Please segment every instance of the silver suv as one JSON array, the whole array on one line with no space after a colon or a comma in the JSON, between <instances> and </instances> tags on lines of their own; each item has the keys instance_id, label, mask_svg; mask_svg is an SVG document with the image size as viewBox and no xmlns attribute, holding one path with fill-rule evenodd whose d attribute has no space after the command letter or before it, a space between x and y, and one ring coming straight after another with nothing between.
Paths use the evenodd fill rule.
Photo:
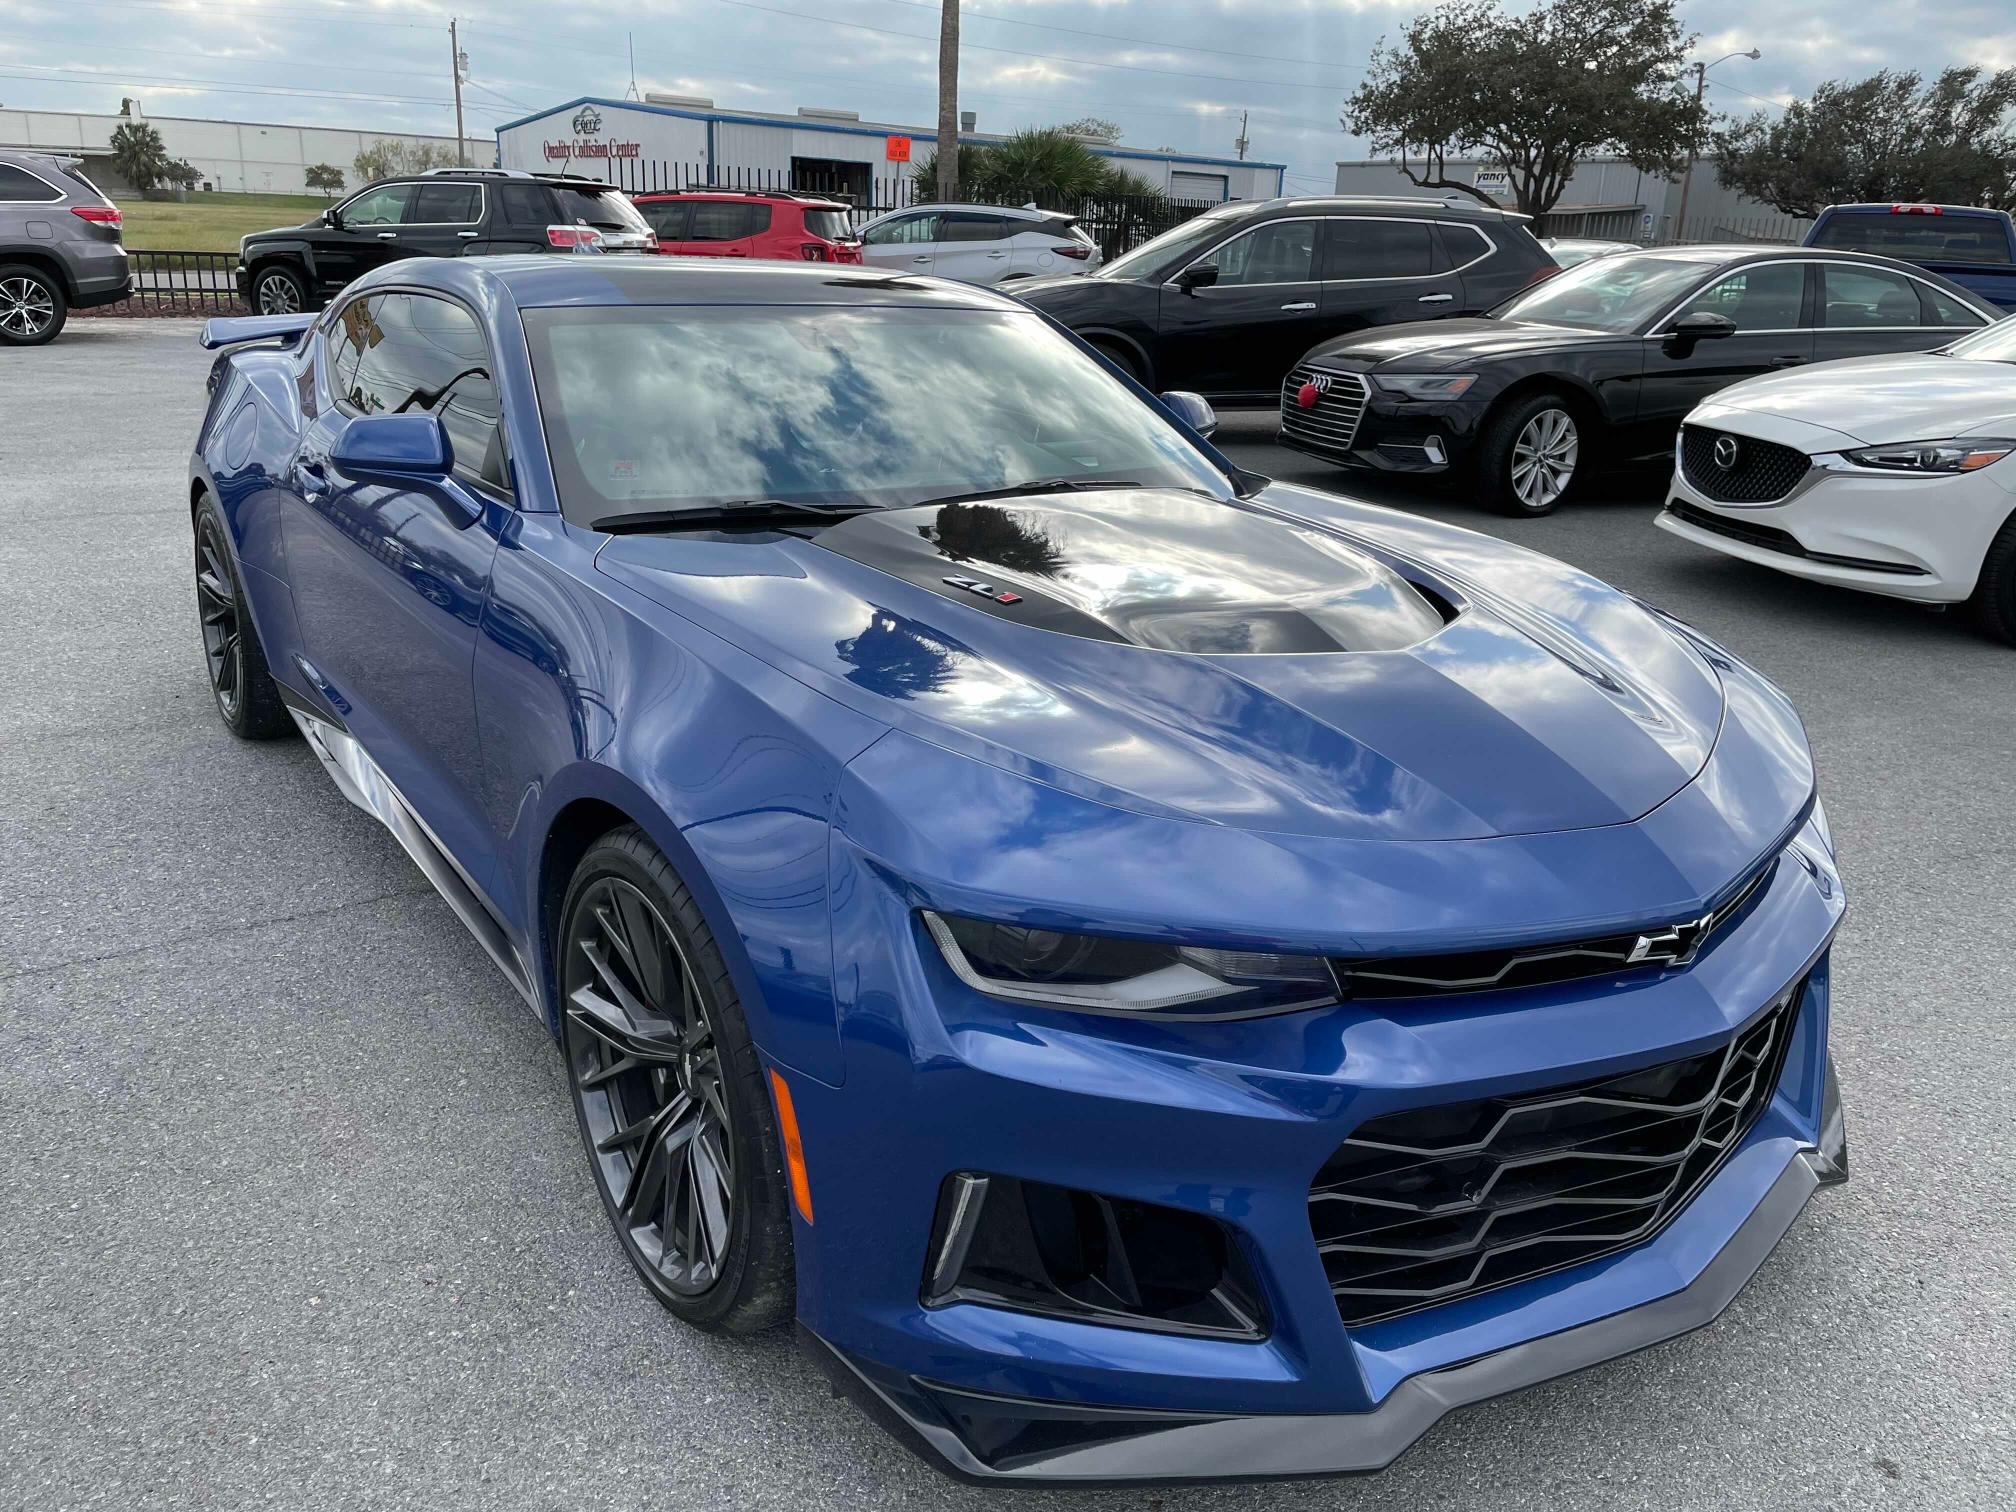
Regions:
<instances>
[{"instance_id":1,"label":"silver suv","mask_svg":"<svg viewBox=\"0 0 2016 1512\"><path fill-rule=\"evenodd\" d=\"M119 210L82 173L77 158L19 151L0 151L0 345L27 346L49 342L63 327L69 310L116 302L131 294L131 281Z\"/></svg>"}]
</instances>

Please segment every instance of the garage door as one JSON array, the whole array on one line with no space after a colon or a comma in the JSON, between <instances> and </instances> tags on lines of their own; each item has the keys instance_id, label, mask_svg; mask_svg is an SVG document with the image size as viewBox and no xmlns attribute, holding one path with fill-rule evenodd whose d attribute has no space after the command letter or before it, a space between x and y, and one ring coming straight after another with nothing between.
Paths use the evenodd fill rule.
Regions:
<instances>
[{"instance_id":1,"label":"garage door","mask_svg":"<svg viewBox=\"0 0 2016 1512\"><path fill-rule=\"evenodd\" d=\"M1223 203L1228 197L1228 180L1226 175L1177 171L1171 174L1170 194L1172 199Z\"/></svg>"}]
</instances>

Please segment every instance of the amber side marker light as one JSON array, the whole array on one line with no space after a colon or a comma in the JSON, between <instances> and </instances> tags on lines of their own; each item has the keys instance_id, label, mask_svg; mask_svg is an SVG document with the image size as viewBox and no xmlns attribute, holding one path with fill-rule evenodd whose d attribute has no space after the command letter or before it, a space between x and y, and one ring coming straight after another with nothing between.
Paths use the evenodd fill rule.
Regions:
<instances>
[{"instance_id":1,"label":"amber side marker light","mask_svg":"<svg viewBox=\"0 0 2016 1512\"><path fill-rule=\"evenodd\" d=\"M787 1083L774 1068L769 1073L794 1202L801 1217L809 1225L814 1222L807 1170L793 1100Z\"/></svg>"}]
</instances>

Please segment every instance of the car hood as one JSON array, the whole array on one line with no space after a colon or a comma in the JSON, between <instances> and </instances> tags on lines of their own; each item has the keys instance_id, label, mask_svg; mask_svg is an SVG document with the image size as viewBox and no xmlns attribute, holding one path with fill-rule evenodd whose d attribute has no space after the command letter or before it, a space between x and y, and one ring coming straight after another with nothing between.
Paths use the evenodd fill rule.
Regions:
<instances>
[{"instance_id":1,"label":"car hood","mask_svg":"<svg viewBox=\"0 0 2016 1512\"><path fill-rule=\"evenodd\" d=\"M1713 396L1717 407L1769 414L1826 428L1871 445L1971 434L2009 434L2016 423L2016 365L1951 357L1933 352L1839 360L1799 371L1748 379Z\"/></svg>"},{"instance_id":2,"label":"car hood","mask_svg":"<svg viewBox=\"0 0 2016 1512\"><path fill-rule=\"evenodd\" d=\"M1457 530L1456 571L1382 542L1377 509L1346 525L1294 518L1297 490L1270 490L1249 506L1154 489L899 510L863 516L817 535L617 536L598 553L598 569L836 698L926 739L1121 809L1258 830L1393 841L1481 838L1629 823L1658 806L1702 771L1723 718L1723 686L1704 656L1663 620L1625 596L1551 561Z\"/></svg>"},{"instance_id":3,"label":"car hood","mask_svg":"<svg viewBox=\"0 0 2016 1512\"><path fill-rule=\"evenodd\" d=\"M1477 317L1417 322L1375 328L1334 338L1311 349L1302 360L1312 363L1336 361L1351 369L1363 369L1404 357L1410 369L1446 367L1474 361L1561 350L1617 340L1614 334L1550 325Z\"/></svg>"}]
</instances>

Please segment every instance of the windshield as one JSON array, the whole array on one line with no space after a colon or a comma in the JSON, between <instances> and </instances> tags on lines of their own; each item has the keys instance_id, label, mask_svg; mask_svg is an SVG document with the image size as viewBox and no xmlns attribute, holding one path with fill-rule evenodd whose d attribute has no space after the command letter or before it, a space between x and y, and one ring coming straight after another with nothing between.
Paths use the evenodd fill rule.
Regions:
<instances>
[{"instance_id":1,"label":"windshield","mask_svg":"<svg viewBox=\"0 0 2016 1512\"><path fill-rule=\"evenodd\" d=\"M1662 311L1713 271L1723 261L1622 254L1588 259L1569 268L1491 311L1493 317L1626 333Z\"/></svg>"},{"instance_id":2,"label":"windshield","mask_svg":"<svg viewBox=\"0 0 2016 1512\"><path fill-rule=\"evenodd\" d=\"M524 317L549 449L565 516L582 524L635 513L710 507L750 500L895 506L1022 484L1062 480L1201 489L1229 498L1228 480L1168 422L1033 313L906 308L619 306L532 309Z\"/></svg>"},{"instance_id":3,"label":"windshield","mask_svg":"<svg viewBox=\"0 0 2016 1512\"><path fill-rule=\"evenodd\" d=\"M2011 316L1958 340L1944 349L1948 355L1972 360L2016 363L2016 316Z\"/></svg>"},{"instance_id":4,"label":"windshield","mask_svg":"<svg viewBox=\"0 0 2016 1512\"><path fill-rule=\"evenodd\" d=\"M1225 232L1227 220L1237 217L1246 207L1235 204L1216 208L1171 228L1109 263L1091 275L1096 278L1129 280L1149 276L1157 269L1173 262L1184 262Z\"/></svg>"},{"instance_id":5,"label":"windshield","mask_svg":"<svg viewBox=\"0 0 2016 1512\"><path fill-rule=\"evenodd\" d=\"M568 186L553 185L552 189L562 222L566 224L578 223L601 229L621 231L647 232L651 228L627 197L617 192L586 190Z\"/></svg>"}]
</instances>

